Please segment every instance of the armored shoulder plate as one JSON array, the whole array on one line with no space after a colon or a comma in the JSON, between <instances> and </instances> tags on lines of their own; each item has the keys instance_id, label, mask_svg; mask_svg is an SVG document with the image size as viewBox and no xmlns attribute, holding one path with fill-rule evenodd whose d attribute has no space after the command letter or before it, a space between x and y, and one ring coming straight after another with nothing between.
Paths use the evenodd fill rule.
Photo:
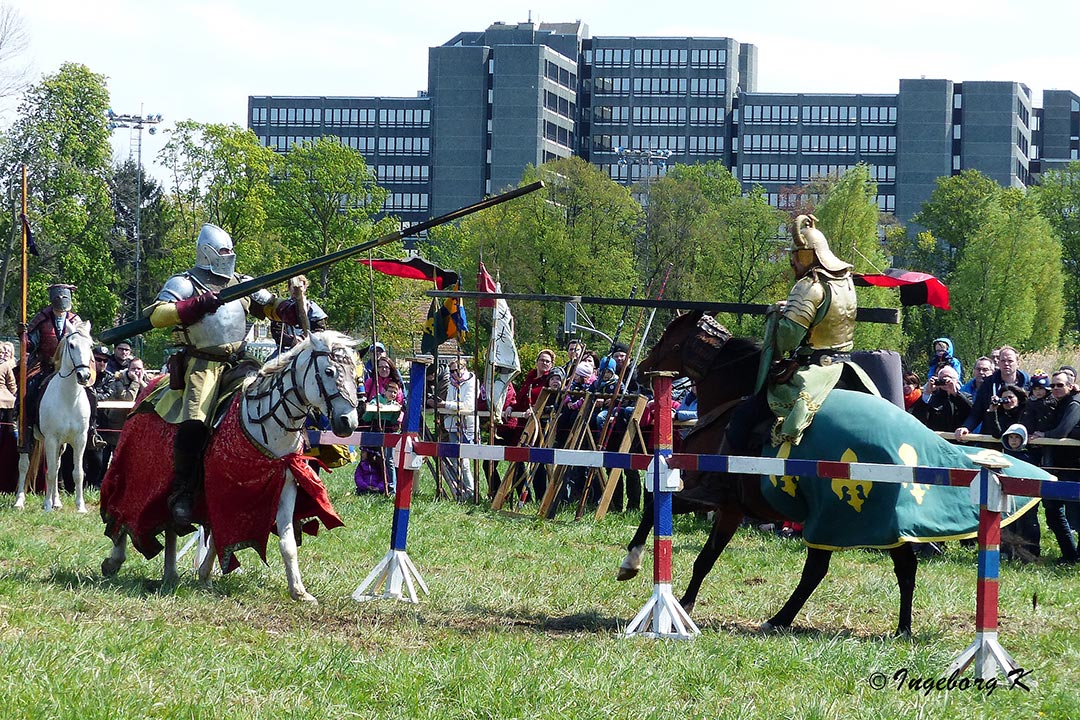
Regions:
<instances>
[{"instance_id":1,"label":"armored shoulder plate","mask_svg":"<svg viewBox=\"0 0 1080 720\"><path fill-rule=\"evenodd\" d=\"M190 276L186 273L181 273L173 276L168 279L158 294L156 300L159 302L175 302L191 297L196 294L196 288Z\"/></svg>"},{"instance_id":2,"label":"armored shoulder plate","mask_svg":"<svg viewBox=\"0 0 1080 720\"><path fill-rule=\"evenodd\" d=\"M810 328L825 297L823 284L815 278L814 273L810 273L796 281L789 295L782 316L796 323L804 328Z\"/></svg>"}]
</instances>

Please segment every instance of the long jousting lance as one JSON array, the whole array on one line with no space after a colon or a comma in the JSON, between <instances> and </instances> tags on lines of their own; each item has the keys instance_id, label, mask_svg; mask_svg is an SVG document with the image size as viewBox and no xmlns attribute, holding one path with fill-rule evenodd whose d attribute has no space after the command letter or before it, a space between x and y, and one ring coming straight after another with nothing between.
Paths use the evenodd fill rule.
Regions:
<instances>
[{"instance_id":1,"label":"long jousting lance","mask_svg":"<svg viewBox=\"0 0 1080 720\"><path fill-rule=\"evenodd\" d=\"M244 297L256 291L279 283L297 275L305 274L372 249L418 234L426 230L528 194L543 187L541 180L507 192L487 198L474 204L362 243L239 283L222 290L217 294L223 303ZM147 332L153 328L149 318L141 318L105 331L100 336L101 342L109 344Z\"/></svg>"}]
</instances>

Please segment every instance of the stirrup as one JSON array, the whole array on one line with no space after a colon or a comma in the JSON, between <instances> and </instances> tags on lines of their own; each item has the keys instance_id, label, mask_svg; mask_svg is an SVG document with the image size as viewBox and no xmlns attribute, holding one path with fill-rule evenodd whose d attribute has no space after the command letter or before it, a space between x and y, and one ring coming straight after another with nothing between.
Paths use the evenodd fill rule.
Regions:
<instances>
[{"instance_id":1,"label":"stirrup","mask_svg":"<svg viewBox=\"0 0 1080 720\"><path fill-rule=\"evenodd\" d=\"M91 440L91 445L94 450L100 450L106 447L107 443L103 437L96 430L92 433Z\"/></svg>"}]
</instances>

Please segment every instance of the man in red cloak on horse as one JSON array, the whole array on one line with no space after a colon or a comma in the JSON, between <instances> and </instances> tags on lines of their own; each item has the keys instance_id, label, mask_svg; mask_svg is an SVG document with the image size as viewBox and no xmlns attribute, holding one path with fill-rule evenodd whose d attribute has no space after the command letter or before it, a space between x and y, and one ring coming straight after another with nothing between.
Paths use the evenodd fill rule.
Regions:
<instances>
[{"instance_id":1,"label":"man in red cloak on horse","mask_svg":"<svg viewBox=\"0 0 1080 720\"><path fill-rule=\"evenodd\" d=\"M833 254L823 233L815 227L817 220L813 215L799 215L793 225L789 259L796 281L787 299L770 308L756 393L736 410L726 434L725 454L747 455L756 453L754 429L770 417L774 418L769 439L774 446L787 442L797 445L824 399L834 387L839 387L879 394L872 380L851 358L856 317L857 301L851 266Z\"/></svg>"},{"instance_id":2,"label":"man in red cloak on horse","mask_svg":"<svg viewBox=\"0 0 1080 720\"><path fill-rule=\"evenodd\" d=\"M236 257L231 236L217 225L204 224L197 239L195 267L167 279L154 304L143 311L155 328L173 327L173 340L180 350L169 358L169 384L160 384L151 397L157 412L166 422L177 426L173 450L174 478L168 505L174 521L179 526L192 524L195 497L201 486L203 453L210 436L210 427L221 391L229 378L246 360L244 340L248 332L247 315L298 325L297 303L291 299L280 299L264 289L243 298L224 303L218 297L219 291L250 279L235 272Z\"/></svg>"}]
</instances>

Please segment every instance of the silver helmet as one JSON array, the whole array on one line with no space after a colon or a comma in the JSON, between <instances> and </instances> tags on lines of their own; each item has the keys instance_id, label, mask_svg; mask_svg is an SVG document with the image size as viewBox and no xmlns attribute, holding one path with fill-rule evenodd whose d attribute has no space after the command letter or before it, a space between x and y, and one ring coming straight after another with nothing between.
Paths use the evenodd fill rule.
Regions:
<instances>
[{"instance_id":1,"label":"silver helmet","mask_svg":"<svg viewBox=\"0 0 1080 720\"><path fill-rule=\"evenodd\" d=\"M54 311L60 313L69 311L72 306L72 291L76 286L65 284L55 284L48 287L48 292L50 304Z\"/></svg>"},{"instance_id":2,"label":"silver helmet","mask_svg":"<svg viewBox=\"0 0 1080 720\"><path fill-rule=\"evenodd\" d=\"M196 243L196 267L207 270L215 275L227 278L232 277L235 271L236 258L231 237L224 229L212 224L203 224Z\"/></svg>"}]
</instances>

